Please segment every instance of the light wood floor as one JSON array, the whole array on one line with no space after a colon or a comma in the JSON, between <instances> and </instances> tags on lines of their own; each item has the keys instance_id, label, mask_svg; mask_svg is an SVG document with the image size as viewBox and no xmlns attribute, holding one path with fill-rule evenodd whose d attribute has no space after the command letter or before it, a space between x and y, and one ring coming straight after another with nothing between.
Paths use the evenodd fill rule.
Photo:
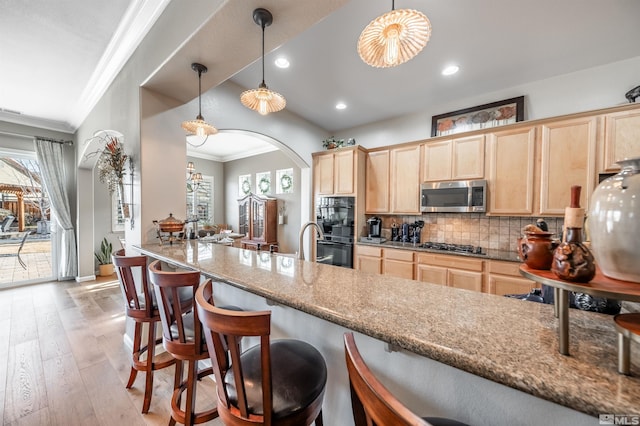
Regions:
<instances>
[{"instance_id":1,"label":"light wood floor","mask_svg":"<svg viewBox=\"0 0 640 426\"><path fill-rule=\"evenodd\" d=\"M101 281L78 283L72 281L47 283L0 291L0 419L2 425L168 425L170 400L173 382L173 367L157 371L154 377L154 390L149 414L140 414L144 388L144 373L139 373L132 389L125 389L130 367L130 349L123 344L125 320L121 296L117 281L101 279ZM203 378L198 387L199 409L214 405L213 382ZM217 418L208 425L222 425Z\"/></svg>"}]
</instances>

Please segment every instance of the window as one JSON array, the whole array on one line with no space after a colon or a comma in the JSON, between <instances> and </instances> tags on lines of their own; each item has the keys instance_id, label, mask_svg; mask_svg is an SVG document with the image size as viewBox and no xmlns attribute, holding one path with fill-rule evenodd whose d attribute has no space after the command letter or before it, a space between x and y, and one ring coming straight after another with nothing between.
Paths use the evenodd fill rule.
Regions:
<instances>
[{"instance_id":1,"label":"window","mask_svg":"<svg viewBox=\"0 0 640 426\"><path fill-rule=\"evenodd\" d=\"M203 176L203 180L199 184L195 185L188 181L187 182L187 198L186 202L187 206L187 215L192 218L197 216L199 224L212 223L214 215L213 202L214 198L213 194L214 180L212 176Z\"/></svg>"}]
</instances>

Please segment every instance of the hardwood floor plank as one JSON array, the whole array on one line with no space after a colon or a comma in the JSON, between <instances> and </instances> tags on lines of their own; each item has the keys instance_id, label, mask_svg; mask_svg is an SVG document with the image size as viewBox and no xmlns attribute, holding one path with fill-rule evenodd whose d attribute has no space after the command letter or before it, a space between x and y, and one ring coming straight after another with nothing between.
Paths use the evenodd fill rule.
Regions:
<instances>
[{"instance_id":1,"label":"hardwood floor plank","mask_svg":"<svg viewBox=\"0 0 640 426\"><path fill-rule=\"evenodd\" d=\"M0 357L4 357L8 356L9 344L10 335L11 327L11 320L9 318L0 320Z\"/></svg>"},{"instance_id":2,"label":"hardwood floor plank","mask_svg":"<svg viewBox=\"0 0 640 426\"><path fill-rule=\"evenodd\" d=\"M0 424L4 424L4 407L6 383L7 366L8 362L8 356L0 356Z\"/></svg>"},{"instance_id":3,"label":"hardwood floor plank","mask_svg":"<svg viewBox=\"0 0 640 426\"><path fill-rule=\"evenodd\" d=\"M73 426L94 425L98 423L92 404L88 397L81 377L72 354L68 354L60 357L50 359L44 362L44 373L52 424Z\"/></svg>"},{"instance_id":4,"label":"hardwood floor plank","mask_svg":"<svg viewBox=\"0 0 640 426\"><path fill-rule=\"evenodd\" d=\"M81 370L91 365L105 361L106 359L105 355L98 345L96 337L93 333L88 324L86 324L86 328L71 330L67 332L67 337L71 346L71 350L73 354L79 369Z\"/></svg>"},{"instance_id":5,"label":"hardwood floor plank","mask_svg":"<svg viewBox=\"0 0 640 426\"><path fill-rule=\"evenodd\" d=\"M11 327L9 343L12 346L28 341L37 339L37 326L32 301L21 297L13 300L12 307Z\"/></svg>"},{"instance_id":6,"label":"hardwood floor plank","mask_svg":"<svg viewBox=\"0 0 640 426\"><path fill-rule=\"evenodd\" d=\"M133 401L121 390L125 388L118 378L116 372L106 358L103 361L81 369L80 374L87 390L88 397L91 401L95 412L101 424L106 426L115 424L128 425L144 425L139 412L139 408L134 406Z\"/></svg>"},{"instance_id":7,"label":"hardwood floor plank","mask_svg":"<svg viewBox=\"0 0 640 426\"><path fill-rule=\"evenodd\" d=\"M10 348L7 366L7 375L5 391L5 422L14 422L19 419L47 407L47 397L39 346L37 339L15 345Z\"/></svg>"},{"instance_id":8,"label":"hardwood floor plank","mask_svg":"<svg viewBox=\"0 0 640 426\"><path fill-rule=\"evenodd\" d=\"M4 423L5 426L45 426L54 425L51 421L49 409L46 407L37 411L26 416L9 423Z\"/></svg>"},{"instance_id":9,"label":"hardwood floor plank","mask_svg":"<svg viewBox=\"0 0 640 426\"><path fill-rule=\"evenodd\" d=\"M42 359L43 361L66 354L71 353L71 348L65 330L59 317L58 313L55 309L54 311L36 312L36 320L40 345Z\"/></svg>"}]
</instances>

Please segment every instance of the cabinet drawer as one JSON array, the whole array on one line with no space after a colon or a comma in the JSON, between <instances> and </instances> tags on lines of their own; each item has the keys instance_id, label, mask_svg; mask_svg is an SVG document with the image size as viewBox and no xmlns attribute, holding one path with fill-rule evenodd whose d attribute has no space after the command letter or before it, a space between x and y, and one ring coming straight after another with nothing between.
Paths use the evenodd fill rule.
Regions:
<instances>
[{"instance_id":1,"label":"cabinet drawer","mask_svg":"<svg viewBox=\"0 0 640 426\"><path fill-rule=\"evenodd\" d=\"M370 256L377 257L381 257L382 255L382 248L369 246L358 245L357 248L357 254L360 255Z\"/></svg>"},{"instance_id":2,"label":"cabinet drawer","mask_svg":"<svg viewBox=\"0 0 640 426\"><path fill-rule=\"evenodd\" d=\"M401 250L385 249L383 252L383 257L386 259L390 259L410 262L414 262L414 252L407 250Z\"/></svg>"},{"instance_id":3,"label":"cabinet drawer","mask_svg":"<svg viewBox=\"0 0 640 426\"><path fill-rule=\"evenodd\" d=\"M401 261L392 260L386 259L383 263L383 274L397 277L409 279L414 280L414 268L413 264Z\"/></svg>"},{"instance_id":4,"label":"cabinet drawer","mask_svg":"<svg viewBox=\"0 0 640 426\"><path fill-rule=\"evenodd\" d=\"M520 264L522 263L516 262L489 261L487 268L489 273L494 274L499 274L512 276L517 277L522 277L519 271Z\"/></svg>"},{"instance_id":5,"label":"cabinet drawer","mask_svg":"<svg viewBox=\"0 0 640 426\"><path fill-rule=\"evenodd\" d=\"M462 269L479 272L482 272L483 268L483 261L478 259L470 259L454 256L442 255L427 253L420 253L418 256L418 263L423 264L447 267L449 268Z\"/></svg>"}]
</instances>

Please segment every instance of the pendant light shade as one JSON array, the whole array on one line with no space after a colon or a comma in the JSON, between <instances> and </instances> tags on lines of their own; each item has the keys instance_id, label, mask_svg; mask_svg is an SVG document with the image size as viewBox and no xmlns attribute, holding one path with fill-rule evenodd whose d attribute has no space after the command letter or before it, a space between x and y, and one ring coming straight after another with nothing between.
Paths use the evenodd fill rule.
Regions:
<instances>
[{"instance_id":1,"label":"pendant light shade","mask_svg":"<svg viewBox=\"0 0 640 426\"><path fill-rule=\"evenodd\" d=\"M264 74L264 37L265 27L270 25L273 21L272 15L268 10L261 8L256 8L253 13L253 21L262 28L262 81L258 88L245 91L241 94L241 103L248 108L256 111L263 115L273 112L279 111L285 108L286 102L285 98L280 94L269 89L265 83Z\"/></svg>"},{"instance_id":2,"label":"pendant light shade","mask_svg":"<svg viewBox=\"0 0 640 426\"><path fill-rule=\"evenodd\" d=\"M431 31L431 25L429 19L421 12L410 9L395 10L394 1L391 11L373 20L362 32L359 38L357 47L359 55L364 62L374 67L391 67L399 65L413 58L424 48L430 39Z\"/></svg>"},{"instance_id":3,"label":"pendant light shade","mask_svg":"<svg viewBox=\"0 0 640 426\"><path fill-rule=\"evenodd\" d=\"M215 127L207 123L203 118L201 114L201 74L207 72L207 67L198 63L192 63L191 68L198 73L198 77L199 87L198 92L199 108L199 112L195 120L184 121L181 126L189 135L194 135L204 137L215 134L219 131Z\"/></svg>"}]
</instances>

